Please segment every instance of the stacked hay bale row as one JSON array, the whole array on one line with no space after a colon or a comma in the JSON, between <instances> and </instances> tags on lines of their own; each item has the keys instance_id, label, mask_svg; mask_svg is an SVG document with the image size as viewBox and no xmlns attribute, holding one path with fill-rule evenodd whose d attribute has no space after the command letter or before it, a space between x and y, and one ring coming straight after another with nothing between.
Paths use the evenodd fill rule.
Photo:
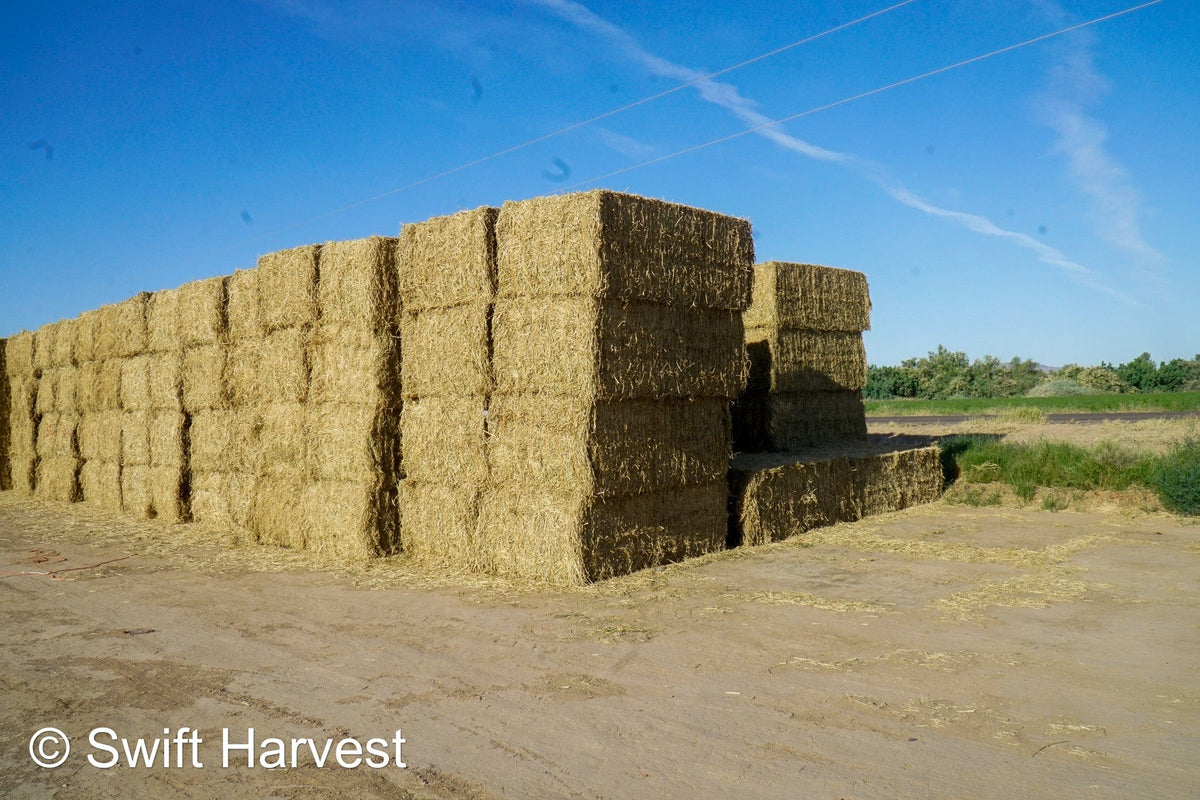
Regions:
<instances>
[{"instance_id":1,"label":"stacked hay bale row","mask_svg":"<svg viewBox=\"0 0 1200 800\"><path fill-rule=\"evenodd\" d=\"M482 504L477 546L487 569L503 574L570 583L600 579L724 547L730 436L729 404L745 383L741 312L749 302L753 249L749 223L700 210L604 191L504 204L497 221L497 295L493 318L495 391L488 408L489 480Z\"/></svg>"},{"instance_id":2,"label":"stacked hay bale row","mask_svg":"<svg viewBox=\"0 0 1200 800\"><path fill-rule=\"evenodd\" d=\"M745 315L746 344L751 362L749 384L734 406L734 447L743 452L789 451L837 441L866 441L866 424L861 392L866 380L866 360L861 333L869 328L870 304L866 279L862 273L807 264L771 262L755 265L752 302Z\"/></svg>"},{"instance_id":3,"label":"stacked hay bale row","mask_svg":"<svg viewBox=\"0 0 1200 800\"><path fill-rule=\"evenodd\" d=\"M475 536L479 504L488 477L487 426L491 390L492 310L495 289L496 209L486 207L403 227L401 231L398 262L403 265L398 280L403 311L401 329L402 356L404 471L401 512L405 551L420 559L468 569L481 567Z\"/></svg>"},{"instance_id":4,"label":"stacked hay bale row","mask_svg":"<svg viewBox=\"0 0 1200 800\"><path fill-rule=\"evenodd\" d=\"M11 486L14 491L23 495L31 495L36 485L37 452L36 445L38 422L36 408L38 389L38 375L34 368L34 352L36 348L37 332L23 331L7 340L5 348L5 368L8 386L9 406L9 461Z\"/></svg>"},{"instance_id":5,"label":"stacked hay bale row","mask_svg":"<svg viewBox=\"0 0 1200 800\"><path fill-rule=\"evenodd\" d=\"M12 486L10 455L10 386L6 363L7 340L0 338L0 490L10 490Z\"/></svg>"},{"instance_id":6,"label":"stacked hay bale row","mask_svg":"<svg viewBox=\"0 0 1200 800\"><path fill-rule=\"evenodd\" d=\"M34 449L36 462L34 492L40 498L72 502L80 499L79 479L81 464L78 434L80 419L77 399L78 373L72 354L75 320L64 320L40 327L37 333L33 355L33 370L38 379L34 411L35 426Z\"/></svg>"}]
</instances>

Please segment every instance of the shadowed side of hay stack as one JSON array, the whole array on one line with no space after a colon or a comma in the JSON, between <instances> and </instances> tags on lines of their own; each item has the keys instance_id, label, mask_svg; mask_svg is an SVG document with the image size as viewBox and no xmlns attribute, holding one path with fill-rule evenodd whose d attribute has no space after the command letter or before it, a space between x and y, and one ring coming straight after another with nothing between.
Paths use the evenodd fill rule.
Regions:
<instances>
[{"instance_id":1,"label":"shadowed side of hay stack","mask_svg":"<svg viewBox=\"0 0 1200 800\"><path fill-rule=\"evenodd\" d=\"M403 549L417 559L464 569L478 569L480 560L475 539L480 498L488 477L487 442L492 385L493 314L496 274L496 208L485 207L402 227L398 248L403 394L402 428L404 477L401 490Z\"/></svg>"},{"instance_id":2,"label":"shadowed side of hay stack","mask_svg":"<svg viewBox=\"0 0 1200 800\"><path fill-rule=\"evenodd\" d=\"M741 314L749 300L753 248L748 222L704 211L606 191L504 204L497 222L497 297L493 319L495 391L489 409L489 479L477 534L485 567L493 572L544 581L575 583L602 579L724 547L726 476L731 449L728 404L745 383Z\"/></svg>"}]
</instances>

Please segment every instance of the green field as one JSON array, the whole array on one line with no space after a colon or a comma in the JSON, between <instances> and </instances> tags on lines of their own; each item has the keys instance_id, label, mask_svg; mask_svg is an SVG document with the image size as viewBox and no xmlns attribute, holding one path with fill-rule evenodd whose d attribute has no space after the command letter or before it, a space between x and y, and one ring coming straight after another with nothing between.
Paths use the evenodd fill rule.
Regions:
<instances>
[{"instance_id":1,"label":"green field","mask_svg":"<svg viewBox=\"0 0 1200 800\"><path fill-rule=\"evenodd\" d=\"M1046 413L1131 412L1146 411L1200 411L1200 392L1175 392L1169 393L1126 394L1102 394L1036 398L982 398L935 400L867 400L865 404L867 416L944 415L979 415L1000 414L1022 409L1033 409Z\"/></svg>"}]
</instances>

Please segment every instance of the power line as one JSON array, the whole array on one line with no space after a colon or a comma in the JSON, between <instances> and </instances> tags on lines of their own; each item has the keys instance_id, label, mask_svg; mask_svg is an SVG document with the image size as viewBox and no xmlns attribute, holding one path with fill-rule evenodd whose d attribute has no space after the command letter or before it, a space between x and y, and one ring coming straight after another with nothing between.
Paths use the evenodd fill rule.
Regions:
<instances>
[{"instance_id":1,"label":"power line","mask_svg":"<svg viewBox=\"0 0 1200 800\"><path fill-rule=\"evenodd\" d=\"M1150 0L1139 5L1083 22L978 56L914 76L880 87L768 122L722 137L632 165L563 187L564 190L590 185L606 179L749 135L807 116L856 101L1000 55L1074 31L1138 11L1161 2L1163 0Z\"/></svg>"}]
</instances>

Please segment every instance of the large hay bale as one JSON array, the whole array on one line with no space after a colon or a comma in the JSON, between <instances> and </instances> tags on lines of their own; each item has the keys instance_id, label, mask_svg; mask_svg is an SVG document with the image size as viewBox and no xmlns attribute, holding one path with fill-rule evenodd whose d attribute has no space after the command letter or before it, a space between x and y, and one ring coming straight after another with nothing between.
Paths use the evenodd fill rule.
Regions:
<instances>
[{"instance_id":1,"label":"large hay bale","mask_svg":"<svg viewBox=\"0 0 1200 800\"><path fill-rule=\"evenodd\" d=\"M484 493L476 539L487 570L503 575L552 583L577 584L605 579L645 568L723 549L727 531L727 483L723 480L709 484L681 487L631 496L602 497L562 497L528 490L494 489Z\"/></svg>"},{"instance_id":2,"label":"large hay bale","mask_svg":"<svg viewBox=\"0 0 1200 800\"><path fill-rule=\"evenodd\" d=\"M319 277L317 292L319 319L323 326L350 326L376 333L386 333L395 326L398 311L396 283L396 238L374 236L359 240L327 243L321 246L318 257Z\"/></svg>"},{"instance_id":3,"label":"large hay bale","mask_svg":"<svg viewBox=\"0 0 1200 800\"><path fill-rule=\"evenodd\" d=\"M93 461L119 465L122 454L122 441L123 411L103 411L83 414L79 419L78 430L78 447L80 457L89 462Z\"/></svg>"},{"instance_id":4,"label":"large hay bale","mask_svg":"<svg viewBox=\"0 0 1200 800\"><path fill-rule=\"evenodd\" d=\"M79 475L81 464L80 459L70 456L39 457L36 466L36 484L33 491L38 498L68 502L77 502L80 496Z\"/></svg>"},{"instance_id":5,"label":"large hay bale","mask_svg":"<svg viewBox=\"0 0 1200 800\"><path fill-rule=\"evenodd\" d=\"M143 292L122 302L103 307L97 311L99 315L95 355L98 360L117 357L124 358L145 353L147 349L146 309L148 293Z\"/></svg>"},{"instance_id":6,"label":"large hay bale","mask_svg":"<svg viewBox=\"0 0 1200 800\"><path fill-rule=\"evenodd\" d=\"M74 367L59 367L54 370L57 374L57 381L54 396L54 408L57 412L67 414L77 414L81 411L78 394L79 390L79 369Z\"/></svg>"},{"instance_id":7,"label":"large hay bale","mask_svg":"<svg viewBox=\"0 0 1200 800\"><path fill-rule=\"evenodd\" d=\"M95 460L85 460L82 465L79 478L81 497L82 502L112 511L120 511L122 507L121 480L121 468L118 463Z\"/></svg>"},{"instance_id":8,"label":"large hay bale","mask_svg":"<svg viewBox=\"0 0 1200 800\"><path fill-rule=\"evenodd\" d=\"M806 329L828 331L861 332L869 329L870 303L866 276L861 272L815 265L780 262L768 262L754 265L754 278L751 304L743 316L747 329L759 327L773 329Z\"/></svg>"},{"instance_id":9,"label":"large hay bale","mask_svg":"<svg viewBox=\"0 0 1200 800\"><path fill-rule=\"evenodd\" d=\"M260 318L268 331L299 326L311 325L317 321L317 300L316 293L320 245L307 245L265 255L258 258L258 295Z\"/></svg>"},{"instance_id":10,"label":"large hay bale","mask_svg":"<svg viewBox=\"0 0 1200 800\"><path fill-rule=\"evenodd\" d=\"M190 414L208 410L227 408L230 402L230 393L225 373L228 350L224 345L213 344L187 348L183 353L181 399L183 409Z\"/></svg>"},{"instance_id":11,"label":"large hay bale","mask_svg":"<svg viewBox=\"0 0 1200 800\"><path fill-rule=\"evenodd\" d=\"M28 331L22 331L6 340L5 350L6 354L5 371L10 378L28 379L34 377L34 355L37 333Z\"/></svg>"},{"instance_id":12,"label":"large hay bale","mask_svg":"<svg viewBox=\"0 0 1200 800\"><path fill-rule=\"evenodd\" d=\"M255 472L259 475L275 475L279 474L302 475L307 472L308 458L308 438L306 434L306 410L304 405L299 403L273 403L259 407L258 411L262 422L259 436Z\"/></svg>"},{"instance_id":13,"label":"large hay bale","mask_svg":"<svg viewBox=\"0 0 1200 800\"><path fill-rule=\"evenodd\" d=\"M259 271L255 269L236 271L226 279L226 319L229 339L234 342L258 339L265 335L265 328L259 306Z\"/></svg>"},{"instance_id":14,"label":"large hay bale","mask_svg":"<svg viewBox=\"0 0 1200 800\"><path fill-rule=\"evenodd\" d=\"M123 372L126 359L113 358L98 363L98 368L94 394L97 410L117 410L122 408L121 385Z\"/></svg>"},{"instance_id":15,"label":"large hay bale","mask_svg":"<svg viewBox=\"0 0 1200 800\"><path fill-rule=\"evenodd\" d=\"M120 395L122 409L133 411L149 411L152 407L150 385L150 357L146 355L138 355L126 359L121 363L120 382Z\"/></svg>"},{"instance_id":16,"label":"large hay bale","mask_svg":"<svg viewBox=\"0 0 1200 800\"><path fill-rule=\"evenodd\" d=\"M146 306L147 324L147 351L153 353L162 353L178 349L181 345L178 320L181 307L179 289L156 291L148 297Z\"/></svg>"},{"instance_id":17,"label":"large hay bale","mask_svg":"<svg viewBox=\"0 0 1200 800\"><path fill-rule=\"evenodd\" d=\"M872 454L854 459L855 477L861 497L864 516L901 510L910 506L935 501L942 495L943 483L939 447L926 447L916 449Z\"/></svg>"},{"instance_id":18,"label":"large hay bale","mask_svg":"<svg viewBox=\"0 0 1200 800\"><path fill-rule=\"evenodd\" d=\"M178 288L179 305L175 349L204 345L218 344L226 338L227 290L227 278L222 276L188 283Z\"/></svg>"},{"instance_id":19,"label":"large hay bale","mask_svg":"<svg viewBox=\"0 0 1200 800\"><path fill-rule=\"evenodd\" d=\"M398 245L398 263L403 266L399 273L399 292L402 308L411 313L466 304L485 305L491 302L495 292L496 246L495 228L498 212L496 208L483 207L403 226Z\"/></svg>"},{"instance_id":20,"label":"large hay bale","mask_svg":"<svg viewBox=\"0 0 1200 800\"><path fill-rule=\"evenodd\" d=\"M126 468L133 466L149 466L151 462L150 435L150 423L151 417L149 411L126 411L121 416L121 465Z\"/></svg>"},{"instance_id":21,"label":"large hay bale","mask_svg":"<svg viewBox=\"0 0 1200 800\"><path fill-rule=\"evenodd\" d=\"M305 406L304 436L306 441L308 464L317 481L361 483L380 475L394 475L399 467L399 431L394 418L396 412L388 408L363 405L329 404L317 404Z\"/></svg>"},{"instance_id":22,"label":"large hay bale","mask_svg":"<svg viewBox=\"0 0 1200 800\"><path fill-rule=\"evenodd\" d=\"M72 359L76 365L82 365L96 360L96 340L100 318L99 310L90 310L84 312L76 319L73 332L72 351Z\"/></svg>"},{"instance_id":23,"label":"large hay bale","mask_svg":"<svg viewBox=\"0 0 1200 800\"><path fill-rule=\"evenodd\" d=\"M651 304L593 300L586 298L556 298L537 300L497 300L493 317L494 357L493 370L498 394L539 392L608 399L650 399L674 397L736 397L744 387L747 373L740 314L734 311L674 308Z\"/></svg>"},{"instance_id":24,"label":"large hay bale","mask_svg":"<svg viewBox=\"0 0 1200 800\"><path fill-rule=\"evenodd\" d=\"M236 342L229 348L225 365L224 378L230 405L237 407L245 407L254 406L260 403L259 390L263 344L261 339L244 339Z\"/></svg>"},{"instance_id":25,"label":"large hay bale","mask_svg":"<svg viewBox=\"0 0 1200 800\"><path fill-rule=\"evenodd\" d=\"M98 394L97 394L100 377L100 362L88 361L79 364L76 371L74 390L75 402L78 412L82 414L91 413L99 410Z\"/></svg>"},{"instance_id":26,"label":"large hay bale","mask_svg":"<svg viewBox=\"0 0 1200 800\"><path fill-rule=\"evenodd\" d=\"M313 404L366 405L396 406L397 415L400 395L400 349L398 337L388 332L376 333L350 325L322 326L315 330L308 349L309 371L309 388L307 398Z\"/></svg>"},{"instance_id":27,"label":"large hay bale","mask_svg":"<svg viewBox=\"0 0 1200 800\"><path fill-rule=\"evenodd\" d=\"M36 440L36 452L39 458L78 458L80 453L78 437L78 429L80 421L79 416L54 413L49 413L42 416L38 422Z\"/></svg>"},{"instance_id":28,"label":"large hay bale","mask_svg":"<svg viewBox=\"0 0 1200 800\"><path fill-rule=\"evenodd\" d=\"M734 458L729 477L731 498L730 545L756 545L782 540L813 528L859 519L862 515L861 500L851 459L845 455L781 456L764 454L744 455Z\"/></svg>"},{"instance_id":29,"label":"large hay bale","mask_svg":"<svg viewBox=\"0 0 1200 800\"><path fill-rule=\"evenodd\" d=\"M476 540L481 492L477 487L441 482L424 483L406 478L400 486L400 528L403 533L403 544L406 555L424 563L450 567L458 570L483 571L488 565L484 563Z\"/></svg>"},{"instance_id":30,"label":"large hay bale","mask_svg":"<svg viewBox=\"0 0 1200 800\"><path fill-rule=\"evenodd\" d=\"M37 329L36 335L32 341L32 370L43 372L57 366L54 362L54 354L56 346L59 322L45 324Z\"/></svg>"},{"instance_id":31,"label":"large hay bale","mask_svg":"<svg viewBox=\"0 0 1200 800\"><path fill-rule=\"evenodd\" d=\"M304 492L310 481L306 473L290 473L282 471L272 475L261 475L255 480L250 515L250 528L259 542L287 547L304 548L306 544L306 527L304 503Z\"/></svg>"},{"instance_id":32,"label":"large hay bale","mask_svg":"<svg viewBox=\"0 0 1200 800\"><path fill-rule=\"evenodd\" d=\"M6 363L6 351L7 343L6 339L0 339L0 490L8 490L12 488L12 482L10 456L10 415L11 393Z\"/></svg>"},{"instance_id":33,"label":"large hay bale","mask_svg":"<svg viewBox=\"0 0 1200 800\"><path fill-rule=\"evenodd\" d=\"M488 477L487 402L483 396L453 397L430 396L405 402L401 418L401 439L403 443L403 463L406 476L422 483L436 483L478 488L483 486Z\"/></svg>"},{"instance_id":34,"label":"large hay bale","mask_svg":"<svg viewBox=\"0 0 1200 800\"><path fill-rule=\"evenodd\" d=\"M743 310L749 304L752 276L753 244L749 222L698 209L604 190L505 203L496 221L498 297L538 297L558 295L637 299L678 306Z\"/></svg>"},{"instance_id":35,"label":"large hay bale","mask_svg":"<svg viewBox=\"0 0 1200 800\"><path fill-rule=\"evenodd\" d=\"M180 472L186 463L187 456L186 443L190 433L190 419L180 411L157 410L150 412L147 423L151 466L163 468L170 467Z\"/></svg>"},{"instance_id":36,"label":"large hay bale","mask_svg":"<svg viewBox=\"0 0 1200 800\"><path fill-rule=\"evenodd\" d=\"M853 332L756 328L745 330L745 342L751 360L748 390L791 393L828 391L858 391L865 387L867 364L861 333Z\"/></svg>"},{"instance_id":37,"label":"large hay bale","mask_svg":"<svg viewBox=\"0 0 1200 800\"><path fill-rule=\"evenodd\" d=\"M154 519L171 524L188 520L183 498L184 490L182 474L179 467L143 465L123 466L121 473L122 512L142 519Z\"/></svg>"},{"instance_id":38,"label":"large hay bale","mask_svg":"<svg viewBox=\"0 0 1200 800\"><path fill-rule=\"evenodd\" d=\"M148 408L156 410L181 410L182 404L183 353L178 349L170 351L152 354L145 357L147 362L147 394Z\"/></svg>"},{"instance_id":39,"label":"large hay bale","mask_svg":"<svg viewBox=\"0 0 1200 800\"><path fill-rule=\"evenodd\" d=\"M51 362L54 367L61 368L71 367L75 365L73 351L76 323L76 319L64 319L56 324L50 357Z\"/></svg>"},{"instance_id":40,"label":"large hay bale","mask_svg":"<svg viewBox=\"0 0 1200 800\"><path fill-rule=\"evenodd\" d=\"M188 456L191 470L195 473L233 472L251 474L256 470L260 459L259 453L263 424L260 414L252 410L236 409L199 411L191 417Z\"/></svg>"},{"instance_id":41,"label":"large hay bale","mask_svg":"<svg viewBox=\"0 0 1200 800\"><path fill-rule=\"evenodd\" d=\"M193 520L223 528L248 531L250 527L252 504L256 479L251 475L241 472L193 472L191 476L190 493L190 512Z\"/></svg>"},{"instance_id":42,"label":"large hay bale","mask_svg":"<svg viewBox=\"0 0 1200 800\"><path fill-rule=\"evenodd\" d=\"M868 436L863 399L858 391L836 391L793 394L745 394L732 405L734 450L745 453L791 451L837 442L864 442Z\"/></svg>"},{"instance_id":43,"label":"large hay bale","mask_svg":"<svg viewBox=\"0 0 1200 800\"><path fill-rule=\"evenodd\" d=\"M287 403L304 402L307 397L309 378L309 369L307 347L308 333L302 328L291 327L276 330L270 333L262 340L258 363L256 386L251 395L254 399L252 404Z\"/></svg>"},{"instance_id":44,"label":"large hay bale","mask_svg":"<svg viewBox=\"0 0 1200 800\"><path fill-rule=\"evenodd\" d=\"M301 532L304 546L315 551L343 557L358 557L394 553L399 549L398 518L395 481L386 487L376 480L357 481L319 481L306 483L301 490Z\"/></svg>"},{"instance_id":45,"label":"large hay bale","mask_svg":"<svg viewBox=\"0 0 1200 800\"><path fill-rule=\"evenodd\" d=\"M728 401L719 398L690 401L595 403L573 398L527 395L493 397L488 412L489 431L488 458L492 473L505 485L518 484L556 494L630 495L684 485L710 483L724 479L731 454ZM406 470L413 476L409 455L417 448L406 424L405 431Z\"/></svg>"},{"instance_id":46,"label":"large hay bale","mask_svg":"<svg viewBox=\"0 0 1200 800\"><path fill-rule=\"evenodd\" d=\"M491 390L491 307L486 303L470 303L447 308L430 308L413 313L406 310L402 316L400 335L403 395L406 399L433 395L484 396Z\"/></svg>"},{"instance_id":47,"label":"large hay bale","mask_svg":"<svg viewBox=\"0 0 1200 800\"><path fill-rule=\"evenodd\" d=\"M41 377L35 381L36 389L36 399L34 409L37 414L47 414L54 413L57 407L56 396L59 375L56 368L48 368L41 371Z\"/></svg>"}]
</instances>

